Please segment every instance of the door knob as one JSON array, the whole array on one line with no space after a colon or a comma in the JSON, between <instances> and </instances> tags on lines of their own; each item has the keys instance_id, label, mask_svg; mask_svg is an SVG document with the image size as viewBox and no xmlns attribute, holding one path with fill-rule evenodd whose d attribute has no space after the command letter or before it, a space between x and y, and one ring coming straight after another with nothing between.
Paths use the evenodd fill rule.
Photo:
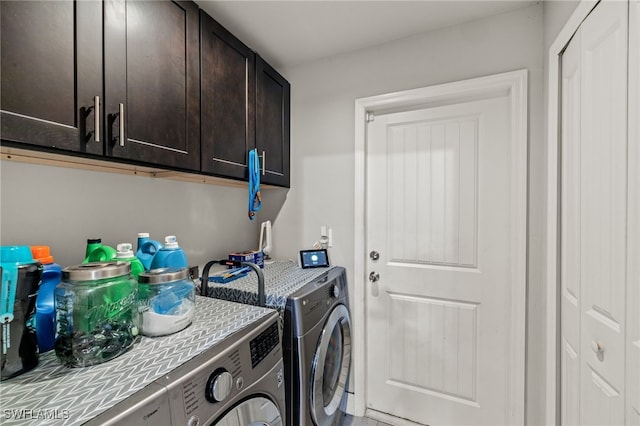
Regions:
<instances>
[{"instance_id":1,"label":"door knob","mask_svg":"<svg viewBox=\"0 0 640 426\"><path fill-rule=\"evenodd\" d=\"M379 280L380 276L379 274L374 271L372 271L369 275L369 281L373 282L377 282Z\"/></svg>"},{"instance_id":2,"label":"door knob","mask_svg":"<svg viewBox=\"0 0 640 426\"><path fill-rule=\"evenodd\" d=\"M604 347L598 342L594 340L594 341L591 342L591 349L597 354L603 353L604 351Z\"/></svg>"},{"instance_id":3,"label":"door knob","mask_svg":"<svg viewBox=\"0 0 640 426\"><path fill-rule=\"evenodd\" d=\"M375 251L371 251L369 255L371 260L376 261L378 260L380 256L378 252L374 250Z\"/></svg>"}]
</instances>

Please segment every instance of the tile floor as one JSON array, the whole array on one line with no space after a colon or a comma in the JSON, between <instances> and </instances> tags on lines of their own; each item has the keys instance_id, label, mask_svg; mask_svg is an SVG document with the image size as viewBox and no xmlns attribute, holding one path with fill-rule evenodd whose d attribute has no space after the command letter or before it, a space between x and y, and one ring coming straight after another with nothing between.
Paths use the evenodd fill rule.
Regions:
<instances>
[{"instance_id":1,"label":"tile floor","mask_svg":"<svg viewBox=\"0 0 640 426\"><path fill-rule=\"evenodd\" d=\"M367 418L359 417L354 417L348 414L343 421L342 425L345 426L393 426L386 423Z\"/></svg>"}]
</instances>

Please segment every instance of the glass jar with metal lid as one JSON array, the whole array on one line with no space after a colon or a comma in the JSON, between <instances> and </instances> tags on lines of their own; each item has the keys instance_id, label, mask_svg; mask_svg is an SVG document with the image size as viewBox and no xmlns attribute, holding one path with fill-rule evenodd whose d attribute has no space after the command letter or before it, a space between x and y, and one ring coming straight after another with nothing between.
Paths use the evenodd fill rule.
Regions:
<instances>
[{"instance_id":1,"label":"glass jar with metal lid","mask_svg":"<svg viewBox=\"0 0 640 426\"><path fill-rule=\"evenodd\" d=\"M192 323L194 315L195 297L195 285L189 277L187 268L158 268L140 274L138 278L139 287L138 302L138 307L140 318L139 322L142 334L149 336L159 336L174 333L183 329Z\"/></svg>"},{"instance_id":2,"label":"glass jar with metal lid","mask_svg":"<svg viewBox=\"0 0 640 426\"><path fill-rule=\"evenodd\" d=\"M131 266L128 262L93 262L63 268L62 282L56 287L56 307L57 335L55 345L55 351L58 358L64 365L72 367L83 367L103 363L116 357L130 349L138 337L137 282L130 274Z\"/></svg>"}]
</instances>

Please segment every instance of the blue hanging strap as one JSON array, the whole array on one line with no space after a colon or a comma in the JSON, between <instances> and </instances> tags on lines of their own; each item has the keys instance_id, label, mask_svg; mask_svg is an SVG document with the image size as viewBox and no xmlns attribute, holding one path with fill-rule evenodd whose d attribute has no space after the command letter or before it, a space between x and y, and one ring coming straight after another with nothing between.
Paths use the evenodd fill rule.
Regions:
<instances>
[{"instance_id":1,"label":"blue hanging strap","mask_svg":"<svg viewBox=\"0 0 640 426\"><path fill-rule=\"evenodd\" d=\"M253 220L255 216L255 212L259 211L261 207L260 180L260 162L257 149L249 151L248 167L249 171L249 185L248 189L249 193L248 204L248 216L250 220Z\"/></svg>"}]
</instances>

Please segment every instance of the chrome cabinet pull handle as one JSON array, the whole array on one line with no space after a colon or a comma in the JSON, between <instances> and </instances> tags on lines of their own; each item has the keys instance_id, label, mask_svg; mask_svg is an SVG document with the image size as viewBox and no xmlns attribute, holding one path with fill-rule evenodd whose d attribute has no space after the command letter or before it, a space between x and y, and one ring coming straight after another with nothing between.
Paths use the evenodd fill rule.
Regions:
<instances>
[{"instance_id":1,"label":"chrome cabinet pull handle","mask_svg":"<svg viewBox=\"0 0 640 426\"><path fill-rule=\"evenodd\" d=\"M119 146L124 148L125 144L125 130L124 109L124 104L120 102L119 107L119 118L120 122L119 133Z\"/></svg>"},{"instance_id":2,"label":"chrome cabinet pull handle","mask_svg":"<svg viewBox=\"0 0 640 426\"><path fill-rule=\"evenodd\" d=\"M263 177L265 175L266 167L266 155L265 151L262 151L263 162L262 173Z\"/></svg>"},{"instance_id":3,"label":"chrome cabinet pull handle","mask_svg":"<svg viewBox=\"0 0 640 426\"><path fill-rule=\"evenodd\" d=\"M95 96L94 99L94 136L95 142L101 142L100 135L100 96Z\"/></svg>"}]
</instances>

